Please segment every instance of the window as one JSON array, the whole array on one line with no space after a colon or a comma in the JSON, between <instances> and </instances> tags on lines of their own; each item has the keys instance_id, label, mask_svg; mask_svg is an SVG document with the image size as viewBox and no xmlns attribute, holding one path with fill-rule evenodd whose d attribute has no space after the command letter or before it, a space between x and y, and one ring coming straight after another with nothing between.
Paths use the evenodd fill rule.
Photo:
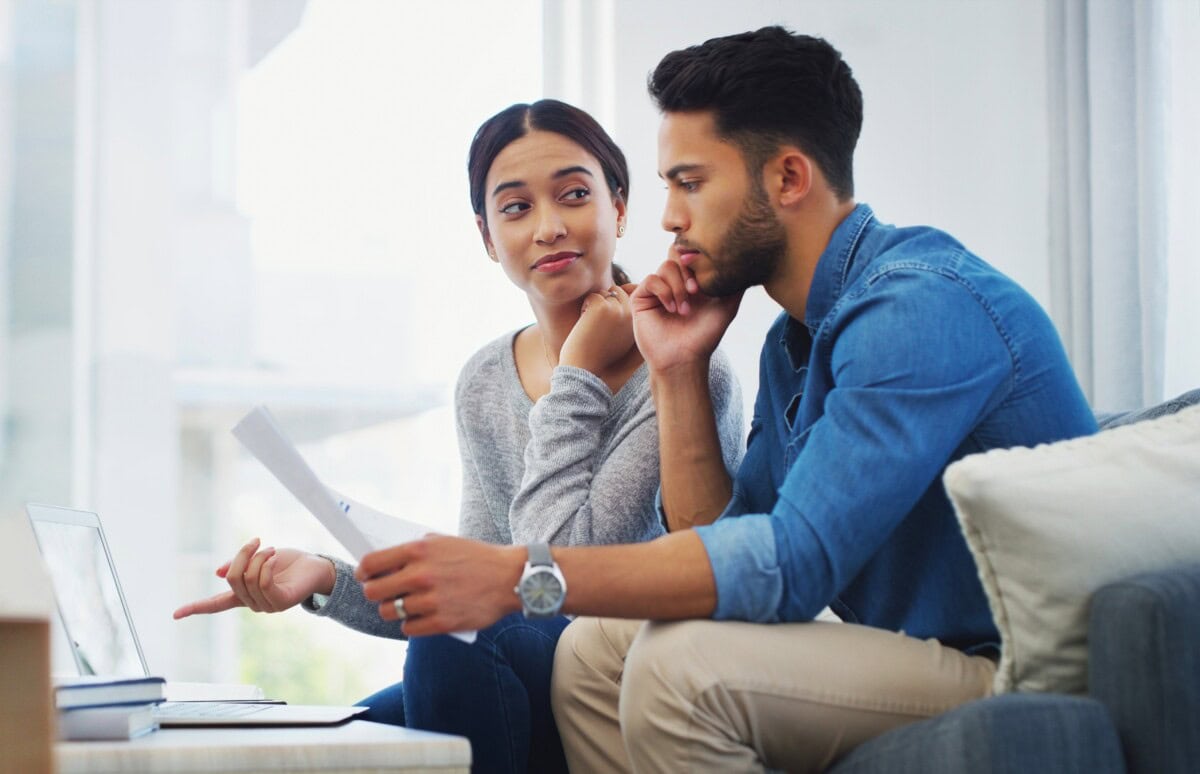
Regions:
<instances>
[{"instance_id":1,"label":"window","mask_svg":"<svg viewBox=\"0 0 1200 774\"><path fill-rule=\"evenodd\" d=\"M362 502L453 534L457 527L459 472L451 399L457 371L475 348L528 319L528 306L484 254L467 200L465 152L481 120L509 103L537 98L541 85L540 3L470 6L477 24L459 25L462 7L389 3L355 4L310 1L299 25L239 79L231 113L238 126L233 160L236 206L248 226L248 262L230 265L222 284L247 306L233 313L250 319L249 353L244 331L223 326L211 307L186 320L197 329L221 331L235 340L203 338L194 362L176 375L184 388L184 471L194 488L215 487L218 493L180 499L195 549L189 566L215 566L252 535L346 558L343 551L259 464L228 441L230 393L269 404L324 481ZM374 639L296 611L280 616L239 615L240 636L227 636L224 646L240 660L239 678L296 702L350 702L401 679L403 643ZM221 361L229 352L251 361L233 369ZM224 516L228 522L206 535L205 525ZM193 502L219 505L214 509L189 507Z\"/></svg>"},{"instance_id":2,"label":"window","mask_svg":"<svg viewBox=\"0 0 1200 774\"><path fill-rule=\"evenodd\" d=\"M450 394L460 364L480 345L528 320L529 308L483 251L468 203L465 158L474 130L491 112L542 94L541 2L438 5L382 2L70 3L0 0L0 234L0 495L4 518L18 519L28 498L85 507L101 513L150 667L175 679L251 681L292 702L351 702L400 678L403 644L370 638L296 610L278 617L235 613L174 623L170 611L186 600L221 590L212 570L251 537L345 556L343 551L228 432L253 404L267 403L325 481L357 499L449 532L456 529L459 479Z\"/></svg>"}]
</instances>

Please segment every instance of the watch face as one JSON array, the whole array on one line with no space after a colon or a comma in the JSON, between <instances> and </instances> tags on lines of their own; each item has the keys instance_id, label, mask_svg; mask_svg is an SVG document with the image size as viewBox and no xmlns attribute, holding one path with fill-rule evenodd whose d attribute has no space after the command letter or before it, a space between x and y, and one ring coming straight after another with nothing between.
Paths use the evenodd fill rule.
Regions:
<instances>
[{"instance_id":1,"label":"watch face","mask_svg":"<svg viewBox=\"0 0 1200 774\"><path fill-rule=\"evenodd\" d=\"M560 604L563 596L563 585L551 570L545 569L530 574L521 581L520 595L527 609L534 613L553 613Z\"/></svg>"}]
</instances>

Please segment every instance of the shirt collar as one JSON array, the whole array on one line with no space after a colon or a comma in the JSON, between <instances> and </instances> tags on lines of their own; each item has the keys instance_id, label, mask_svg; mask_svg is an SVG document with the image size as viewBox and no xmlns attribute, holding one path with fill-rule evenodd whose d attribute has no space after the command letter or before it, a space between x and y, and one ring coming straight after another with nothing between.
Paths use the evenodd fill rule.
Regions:
<instances>
[{"instance_id":1,"label":"shirt collar","mask_svg":"<svg viewBox=\"0 0 1200 774\"><path fill-rule=\"evenodd\" d=\"M818 261L806 303L805 324L801 325L796 319L789 316L781 330L779 343L785 351L794 370L798 371L807 364L812 337L841 294L848 280L855 253L868 226L874 218L871 208L865 204L860 204L835 228L829 242Z\"/></svg>"},{"instance_id":2,"label":"shirt collar","mask_svg":"<svg viewBox=\"0 0 1200 774\"><path fill-rule=\"evenodd\" d=\"M859 204L835 229L816 266L806 303L805 323L811 334L815 332L841 295L848 280L856 251L867 228L875 218L871 209L867 204Z\"/></svg>"}]
</instances>

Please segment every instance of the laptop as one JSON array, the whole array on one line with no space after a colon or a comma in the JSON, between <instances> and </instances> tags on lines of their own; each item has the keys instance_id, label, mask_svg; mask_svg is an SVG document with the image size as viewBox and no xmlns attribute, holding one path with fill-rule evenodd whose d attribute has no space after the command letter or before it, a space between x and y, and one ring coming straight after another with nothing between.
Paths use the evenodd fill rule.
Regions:
<instances>
[{"instance_id":1,"label":"laptop","mask_svg":"<svg viewBox=\"0 0 1200 774\"><path fill-rule=\"evenodd\" d=\"M41 553L49 570L59 609L61 623L79 676L122 677L153 676L145 660L99 517L96 513L57 506L31 503L25 506ZM277 702L235 701L168 701L156 706L155 713L161 726L238 725L330 725L342 722L368 709L356 706L290 705Z\"/></svg>"}]
</instances>

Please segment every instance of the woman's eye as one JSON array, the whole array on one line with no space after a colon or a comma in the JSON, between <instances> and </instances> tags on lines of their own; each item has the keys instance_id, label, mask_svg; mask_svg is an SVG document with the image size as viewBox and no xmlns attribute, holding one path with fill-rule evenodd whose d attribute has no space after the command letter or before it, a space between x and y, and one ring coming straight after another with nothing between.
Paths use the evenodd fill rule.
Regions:
<instances>
[{"instance_id":1,"label":"woman's eye","mask_svg":"<svg viewBox=\"0 0 1200 774\"><path fill-rule=\"evenodd\" d=\"M590 194L590 190L586 188L577 188L564 193L563 198L569 200L579 200L586 199Z\"/></svg>"},{"instance_id":2,"label":"woman's eye","mask_svg":"<svg viewBox=\"0 0 1200 774\"><path fill-rule=\"evenodd\" d=\"M508 215L518 214L528 209L529 205L524 202L515 202L502 206L499 210L500 213Z\"/></svg>"}]
</instances>

